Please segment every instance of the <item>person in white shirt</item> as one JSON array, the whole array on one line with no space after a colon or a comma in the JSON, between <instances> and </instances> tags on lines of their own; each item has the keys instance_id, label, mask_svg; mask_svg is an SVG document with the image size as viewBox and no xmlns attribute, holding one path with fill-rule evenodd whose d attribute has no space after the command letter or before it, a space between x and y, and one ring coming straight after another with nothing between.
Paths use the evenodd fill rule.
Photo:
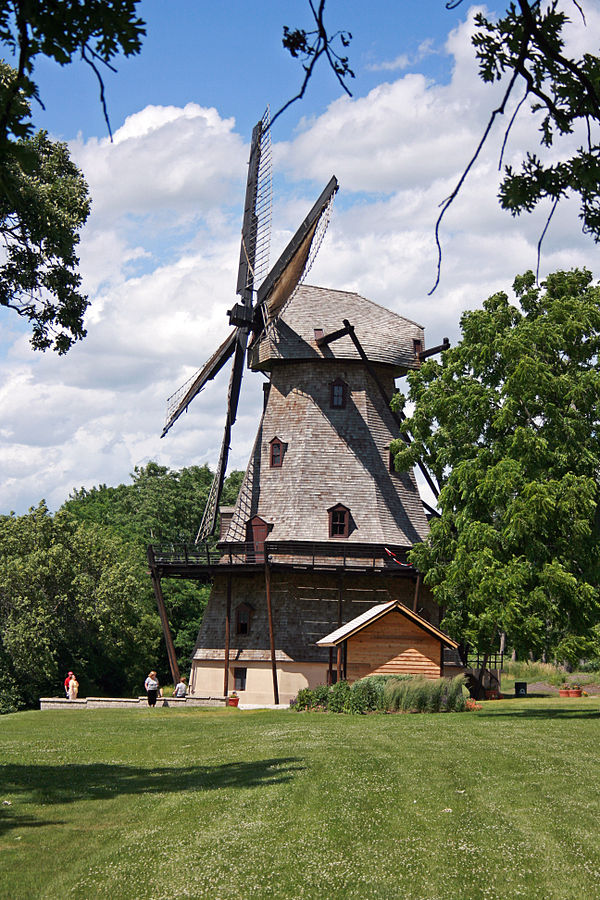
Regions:
<instances>
[{"instance_id":1,"label":"person in white shirt","mask_svg":"<svg viewBox=\"0 0 600 900\"><path fill-rule=\"evenodd\" d=\"M146 679L144 684L147 694L148 706L153 708L156 704L157 698L159 694L160 687L156 671L152 670Z\"/></svg>"},{"instance_id":2,"label":"person in white shirt","mask_svg":"<svg viewBox=\"0 0 600 900\"><path fill-rule=\"evenodd\" d=\"M175 688L174 693L174 697L179 698L185 698L187 690L186 679L182 676L179 681Z\"/></svg>"}]
</instances>

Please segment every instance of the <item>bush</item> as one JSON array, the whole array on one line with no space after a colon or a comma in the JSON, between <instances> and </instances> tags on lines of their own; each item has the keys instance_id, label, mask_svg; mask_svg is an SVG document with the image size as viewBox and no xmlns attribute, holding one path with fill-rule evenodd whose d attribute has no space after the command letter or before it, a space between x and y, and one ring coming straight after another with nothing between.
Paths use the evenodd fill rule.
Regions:
<instances>
[{"instance_id":1,"label":"bush","mask_svg":"<svg viewBox=\"0 0 600 900\"><path fill-rule=\"evenodd\" d=\"M328 711L340 713L344 711L345 707L349 700L351 689L347 681L339 681L329 689L328 704Z\"/></svg>"},{"instance_id":2,"label":"bush","mask_svg":"<svg viewBox=\"0 0 600 900\"><path fill-rule=\"evenodd\" d=\"M327 710L330 688L328 685L324 684L316 687L313 692L314 698L314 706L323 708Z\"/></svg>"},{"instance_id":3,"label":"bush","mask_svg":"<svg viewBox=\"0 0 600 900\"><path fill-rule=\"evenodd\" d=\"M314 692L308 688L304 688L299 691L296 700L294 701L294 708L297 710L307 710L313 708L315 704Z\"/></svg>"},{"instance_id":4,"label":"bush","mask_svg":"<svg viewBox=\"0 0 600 900\"><path fill-rule=\"evenodd\" d=\"M419 676L402 675L396 676L381 676L377 675L364 678L350 685L345 681L341 681L332 686L321 685L312 690L306 688L301 690L291 705L295 710L325 709L336 713L359 714L376 711L434 712L456 712L465 710L468 693L465 687L465 677L460 675L451 680L444 678L432 680Z\"/></svg>"},{"instance_id":5,"label":"bush","mask_svg":"<svg viewBox=\"0 0 600 900\"><path fill-rule=\"evenodd\" d=\"M346 712L361 714L368 712L375 711L378 707L378 691L373 683L365 680L359 680L352 685L350 695L344 710Z\"/></svg>"},{"instance_id":6,"label":"bush","mask_svg":"<svg viewBox=\"0 0 600 900\"><path fill-rule=\"evenodd\" d=\"M460 712L466 710L467 693L465 687L465 677L462 675L458 675L450 681L449 680L444 700L444 706L447 712Z\"/></svg>"}]
</instances>

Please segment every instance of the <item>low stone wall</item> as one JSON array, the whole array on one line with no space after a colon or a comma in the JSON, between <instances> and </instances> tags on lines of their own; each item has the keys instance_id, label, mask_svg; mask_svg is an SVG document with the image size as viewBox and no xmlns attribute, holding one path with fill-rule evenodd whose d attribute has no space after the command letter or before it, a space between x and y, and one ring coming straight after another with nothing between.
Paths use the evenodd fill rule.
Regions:
<instances>
[{"instance_id":1,"label":"low stone wall","mask_svg":"<svg viewBox=\"0 0 600 900\"><path fill-rule=\"evenodd\" d=\"M57 697L40 698L40 710L61 709L125 709L129 708L142 709L148 709L146 695L136 698L110 698L92 697L73 700ZM177 698L171 697L157 698L156 705L170 708L205 707L218 707L227 705L227 698L218 696L194 696L196 697Z\"/></svg>"}]
</instances>

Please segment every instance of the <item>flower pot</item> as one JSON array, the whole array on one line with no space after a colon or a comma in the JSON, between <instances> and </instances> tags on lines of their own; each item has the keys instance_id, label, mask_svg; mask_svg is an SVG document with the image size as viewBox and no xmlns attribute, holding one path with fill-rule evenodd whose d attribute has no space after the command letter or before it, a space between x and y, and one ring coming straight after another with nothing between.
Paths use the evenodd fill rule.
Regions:
<instances>
[{"instance_id":1,"label":"flower pot","mask_svg":"<svg viewBox=\"0 0 600 900\"><path fill-rule=\"evenodd\" d=\"M227 701L228 705L233 707L237 707L239 703L239 697L228 697Z\"/></svg>"},{"instance_id":2,"label":"flower pot","mask_svg":"<svg viewBox=\"0 0 600 900\"><path fill-rule=\"evenodd\" d=\"M570 695L570 690L568 689L560 688L559 691L559 696L562 697L569 697Z\"/></svg>"},{"instance_id":3,"label":"flower pot","mask_svg":"<svg viewBox=\"0 0 600 900\"><path fill-rule=\"evenodd\" d=\"M568 694L571 697L581 697L582 695L582 690L583 689L580 688L576 689L569 689Z\"/></svg>"}]
</instances>

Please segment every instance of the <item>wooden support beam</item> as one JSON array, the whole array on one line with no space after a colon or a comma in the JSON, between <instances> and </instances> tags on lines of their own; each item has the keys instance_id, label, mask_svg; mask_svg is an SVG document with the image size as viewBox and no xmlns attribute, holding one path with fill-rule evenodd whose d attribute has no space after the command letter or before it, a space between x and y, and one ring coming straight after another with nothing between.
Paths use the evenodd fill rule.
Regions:
<instances>
[{"instance_id":1,"label":"wooden support beam","mask_svg":"<svg viewBox=\"0 0 600 900\"><path fill-rule=\"evenodd\" d=\"M400 436L408 446L412 442L409 435L402 431L402 421L407 417L398 415L390 406L391 400L387 395L386 391L377 375L360 342L355 333L354 328L349 321L344 319L343 324L363 362L369 374L373 379L381 395L392 414L400 430ZM439 497L440 492L438 487L427 468L422 461L418 461L418 465L435 497Z\"/></svg>"},{"instance_id":2,"label":"wooden support beam","mask_svg":"<svg viewBox=\"0 0 600 900\"><path fill-rule=\"evenodd\" d=\"M343 578L340 578L338 585L338 628L342 626L342 613L343 591ZM337 680L338 682L342 680L342 647L339 643L337 646L337 655L336 662Z\"/></svg>"},{"instance_id":3,"label":"wooden support beam","mask_svg":"<svg viewBox=\"0 0 600 900\"><path fill-rule=\"evenodd\" d=\"M230 652L230 633L231 611L231 573L227 576L226 599L225 639L224 668L224 686L223 693L226 698L228 695L229 672Z\"/></svg>"},{"instance_id":4,"label":"wooden support beam","mask_svg":"<svg viewBox=\"0 0 600 900\"><path fill-rule=\"evenodd\" d=\"M277 673L274 636L271 597L271 573L268 555L265 554L265 578L266 596L268 619L270 645L271 665L272 669L274 704L279 705L279 695Z\"/></svg>"},{"instance_id":5,"label":"wooden support beam","mask_svg":"<svg viewBox=\"0 0 600 900\"><path fill-rule=\"evenodd\" d=\"M420 572L417 575L413 600L413 612L418 612L418 603L420 599L421 588L422 582L422 576Z\"/></svg>"},{"instance_id":6,"label":"wooden support beam","mask_svg":"<svg viewBox=\"0 0 600 900\"><path fill-rule=\"evenodd\" d=\"M152 546L148 546L147 554L153 589L161 622L169 663L174 685L178 685L180 678L180 674L164 601L161 585L160 576L156 565Z\"/></svg>"}]
</instances>

